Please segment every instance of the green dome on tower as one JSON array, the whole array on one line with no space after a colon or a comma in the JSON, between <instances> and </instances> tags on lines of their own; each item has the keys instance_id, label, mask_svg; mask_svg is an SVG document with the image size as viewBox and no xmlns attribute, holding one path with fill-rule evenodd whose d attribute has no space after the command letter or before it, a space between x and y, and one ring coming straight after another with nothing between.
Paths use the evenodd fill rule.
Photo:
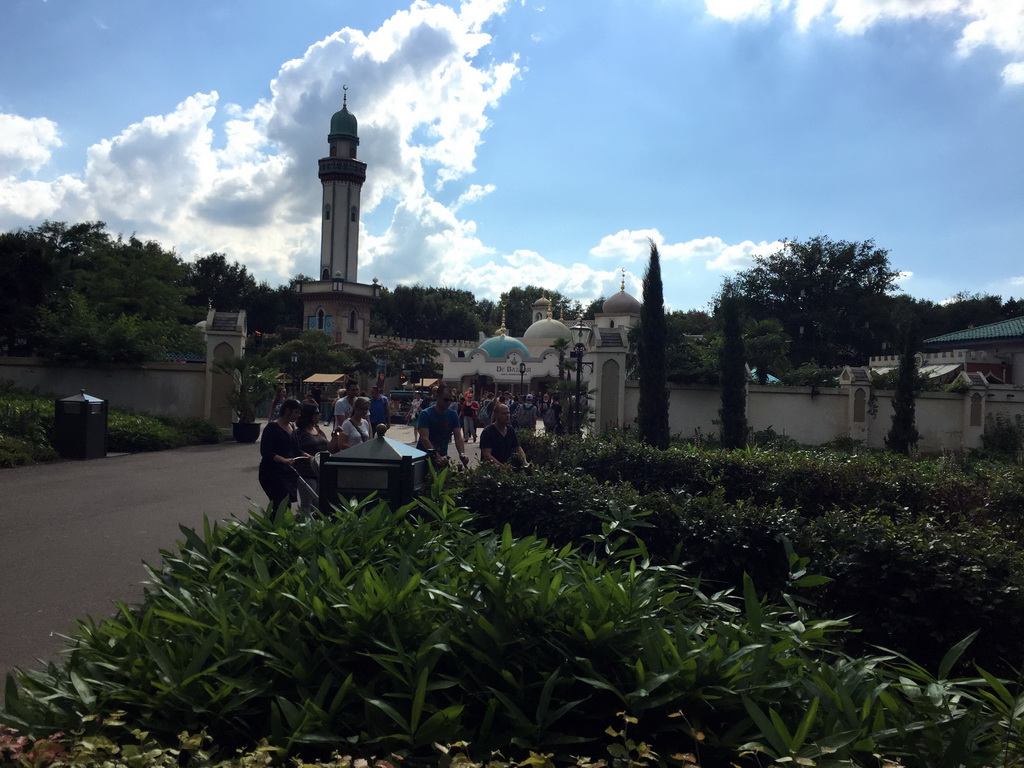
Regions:
<instances>
[{"instance_id":1,"label":"green dome on tower","mask_svg":"<svg viewBox=\"0 0 1024 768\"><path fill-rule=\"evenodd\" d=\"M358 129L356 117L350 113L347 108L347 95L342 109L333 115L331 121L330 135L354 139L358 138Z\"/></svg>"}]
</instances>

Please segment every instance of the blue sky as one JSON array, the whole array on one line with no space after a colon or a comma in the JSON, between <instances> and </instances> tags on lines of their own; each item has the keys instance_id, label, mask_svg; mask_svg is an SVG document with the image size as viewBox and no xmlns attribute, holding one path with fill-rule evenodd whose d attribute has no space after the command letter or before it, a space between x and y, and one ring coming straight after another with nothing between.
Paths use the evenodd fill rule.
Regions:
<instances>
[{"instance_id":1,"label":"blue sky","mask_svg":"<svg viewBox=\"0 0 1024 768\"><path fill-rule=\"evenodd\" d=\"M670 309L704 308L722 279L787 238L871 239L888 251L907 294L940 302L961 291L1024 296L1024 0L599 0L545 5L518 1L417 2L206 0L5 0L0 55L0 230L54 221L104 220L112 231L156 239L186 259L220 250L274 285L318 265L320 189L315 162L325 154L330 117L341 105L343 84L360 126L360 156L367 164L359 280L455 286L491 299L516 284L541 284L584 301L617 291L623 267L629 290L638 295L650 237L659 245Z\"/></svg>"}]
</instances>

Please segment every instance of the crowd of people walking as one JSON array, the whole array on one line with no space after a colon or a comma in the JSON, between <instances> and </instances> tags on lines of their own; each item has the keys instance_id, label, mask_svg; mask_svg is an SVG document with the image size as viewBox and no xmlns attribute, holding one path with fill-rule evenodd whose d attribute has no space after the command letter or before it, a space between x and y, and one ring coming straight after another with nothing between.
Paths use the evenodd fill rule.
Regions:
<instances>
[{"instance_id":1,"label":"crowd of people walking","mask_svg":"<svg viewBox=\"0 0 1024 768\"><path fill-rule=\"evenodd\" d=\"M425 451L439 469L456 463L467 465L466 442L479 442L481 463L529 466L517 434L525 430L564 434L563 411L558 393L514 394L509 391L486 391L480 397L471 389L461 392L443 383L413 394L406 411L384 394L379 386L371 386L369 393L362 391L357 381L350 378L332 400L319 385L306 392L302 401L288 397L286 389L279 389L269 408L269 420L261 439L260 484L273 506L298 502L300 513L311 514L315 509L318 492L318 476L311 460L322 451L336 453L368 441L373 435L385 433L398 418L415 427L416 446ZM457 454L451 458L448 452L454 443Z\"/></svg>"}]
</instances>

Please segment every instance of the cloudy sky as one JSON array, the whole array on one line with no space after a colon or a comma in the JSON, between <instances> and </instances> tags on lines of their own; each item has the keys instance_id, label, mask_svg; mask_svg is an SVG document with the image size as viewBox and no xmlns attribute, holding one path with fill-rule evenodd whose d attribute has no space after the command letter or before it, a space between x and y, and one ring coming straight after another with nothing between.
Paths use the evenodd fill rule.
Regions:
<instances>
[{"instance_id":1,"label":"cloudy sky","mask_svg":"<svg viewBox=\"0 0 1024 768\"><path fill-rule=\"evenodd\" d=\"M583 300L616 292L623 267L628 289L637 295L651 237L662 252L667 301L672 309L704 308L723 277L787 238L875 239L905 276L901 287L913 296L941 301L960 291L1024 294L1024 0L595 0L544 4L545 0L474 0L404 4L378 0L174 0L4 0L0 60L0 231L33 226L45 220L104 220L111 231L156 239L188 259L219 250L275 285L318 268L320 191L316 160L326 154L328 127L347 83L350 109L359 121L360 159L366 162L359 279L460 287L490 298L517 284L542 284Z\"/></svg>"}]
</instances>

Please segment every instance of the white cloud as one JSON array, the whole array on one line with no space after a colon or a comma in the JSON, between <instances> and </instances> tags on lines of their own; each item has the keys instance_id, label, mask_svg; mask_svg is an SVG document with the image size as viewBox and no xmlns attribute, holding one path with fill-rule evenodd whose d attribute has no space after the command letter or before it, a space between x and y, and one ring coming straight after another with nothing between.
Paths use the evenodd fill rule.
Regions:
<instances>
[{"instance_id":1,"label":"white cloud","mask_svg":"<svg viewBox=\"0 0 1024 768\"><path fill-rule=\"evenodd\" d=\"M453 208L456 211L462 208L464 205L473 203L494 192L496 189L495 185L491 184L484 185L472 184L464 193L460 195Z\"/></svg>"},{"instance_id":2,"label":"white cloud","mask_svg":"<svg viewBox=\"0 0 1024 768\"><path fill-rule=\"evenodd\" d=\"M733 22L749 19L764 19L776 13L792 12L799 28L805 30L817 20L831 21L841 31L850 34L858 34L877 24L889 21L924 20L945 21L964 24L956 50L963 57L982 47L993 47L1002 53L1015 58L1024 57L1024 0L705 0L708 14ZM1024 60L1007 64L1002 73L1004 83L1011 84L1024 84Z\"/></svg>"},{"instance_id":3,"label":"white cloud","mask_svg":"<svg viewBox=\"0 0 1024 768\"><path fill-rule=\"evenodd\" d=\"M26 170L37 172L50 160L52 148L61 146L57 123L45 118L26 118L12 114L0 113L0 176L13 176Z\"/></svg>"},{"instance_id":4,"label":"white cloud","mask_svg":"<svg viewBox=\"0 0 1024 768\"><path fill-rule=\"evenodd\" d=\"M511 254L504 255L485 265L469 269L461 275L456 286L471 290L479 297L497 298L500 294L515 286L528 284L537 285L552 289L583 302L587 302L618 291L621 277L618 270L597 270L586 264L561 265L548 260L533 251L519 250ZM639 282L631 278L633 291L638 288Z\"/></svg>"},{"instance_id":5,"label":"white cloud","mask_svg":"<svg viewBox=\"0 0 1024 768\"><path fill-rule=\"evenodd\" d=\"M1002 74L1003 81L1008 85L1024 85L1024 62L1016 62L1008 65L1003 69Z\"/></svg>"},{"instance_id":6,"label":"white cloud","mask_svg":"<svg viewBox=\"0 0 1024 768\"><path fill-rule=\"evenodd\" d=\"M456 184L471 171L488 122L486 114L508 90L519 71L515 58L497 62L478 55L492 40L481 29L486 20L505 11L505 0L468 0L457 10L419 0L367 34L347 27L309 47L303 57L284 63L270 85L271 97L250 107L219 105L217 93L195 93L165 115L150 116L89 148L81 178L66 176L46 183L0 178L0 227L38 224L41 218L76 220L95 218L107 221L112 229L155 238L186 256L218 250L256 270L284 279L298 272L313 272L319 259L320 185L316 176L316 160L325 155L330 116L341 107L342 86L349 83L349 109L359 119L360 157L371 167L362 195L363 220L386 199L396 210L386 233L362 238L360 279L418 279L434 285L492 252L475 237L475 222L458 218L457 210L494 190L493 185L470 185L456 192L456 202L449 210L433 199L426 190ZM10 173L41 168L59 142L54 122L8 115L0 123L0 167ZM229 117L218 138L213 127L218 107Z\"/></svg>"},{"instance_id":7,"label":"white cloud","mask_svg":"<svg viewBox=\"0 0 1024 768\"><path fill-rule=\"evenodd\" d=\"M755 243L749 240L733 245L726 244L721 238L709 236L680 243L666 243L663 235L656 229L622 230L612 235L605 236L589 253L600 258L614 258L625 264L648 259L651 240L657 246L663 262L680 262L703 261L708 270L727 272L741 269L751 265L753 256L769 254L780 249L782 244L778 241Z\"/></svg>"},{"instance_id":8,"label":"white cloud","mask_svg":"<svg viewBox=\"0 0 1024 768\"><path fill-rule=\"evenodd\" d=\"M726 272L736 271L750 267L755 256L771 254L781 249L783 244L779 241L754 243L753 241L747 240L735 245L727 245L718 238L706 238L720 247L719 251L706 260L705 265L708 270Z\"/></svg>"}]
</instances>

